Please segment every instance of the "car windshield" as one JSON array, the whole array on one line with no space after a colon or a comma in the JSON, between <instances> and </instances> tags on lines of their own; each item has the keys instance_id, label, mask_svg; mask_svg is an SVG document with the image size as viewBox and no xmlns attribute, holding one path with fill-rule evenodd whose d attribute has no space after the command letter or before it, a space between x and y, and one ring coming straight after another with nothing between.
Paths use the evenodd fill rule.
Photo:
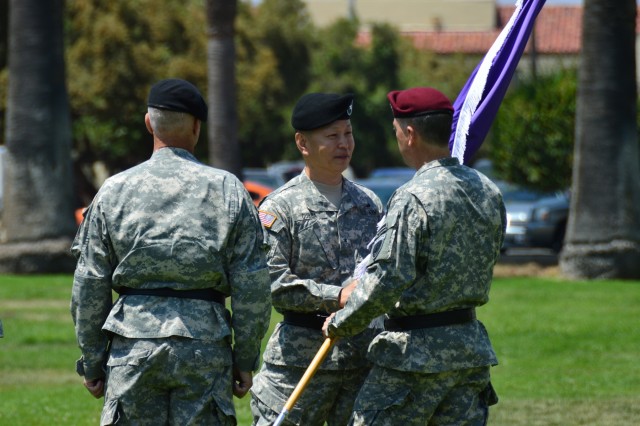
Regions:
<instances>
[{"instance_id":1,"label":"car windshield","mask_svg":"<svg viewBox=\"0 0 640 426\"><path fill-rule=\"evenodd\" d=\"M256 182L274 189L282 185L285 182L277 176L269 172L265 169L251 168L244 168L243 171L244 179L247 180Z\"/></svg>"}]
</instances>

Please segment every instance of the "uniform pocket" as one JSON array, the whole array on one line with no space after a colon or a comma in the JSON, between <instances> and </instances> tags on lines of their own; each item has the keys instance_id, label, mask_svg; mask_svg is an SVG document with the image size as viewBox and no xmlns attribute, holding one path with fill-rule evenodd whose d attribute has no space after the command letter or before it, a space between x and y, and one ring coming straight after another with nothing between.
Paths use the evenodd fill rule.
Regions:
<instances>
[{"instance_id":1,"label":"uniform pocket","mask_svg":"<svg viewBox=\"0 0 640 426\"><path fill-rule=\"evenodd\" d=\"M316 243L321 247L325 257L332 269L337 269L339 265L339 261L336 253L340 246L336 232L330 232L334 230L327 227L327 223L320 223L318 220L313 227L313 232L316 238Z\"/></svg>"},{"instance_id":2,"label":"uniform pocket","mask_svg":"<svg viewBox=\"0 0 640 426\"><path fill-rule=\"evenodd\" d=\"M277 414L280 414L289 397L288 395L284 395L277 389L264 383L257 375L256 379L250 391L253 397ZM287 422L299 425L301 424L302 414L302 409L295 405L287 416Z\"/></svg>"},{"instance_id":3,"label":"uniform pocket","mask_svg":"<svg viewBox=\"0 0 640 426\"><path fill-rule=\"evenodd\" d=\"M117 399L112 399L105 401L100 421L100 426L116 425L119 420L121 416Z\"/></svg>"},{"instance_id":4,"label":"uniform pocket","mask_svg":"<svg viewBox=\"0 0 640 426\"><path fill-rule=\"evenodd\" d=\"M129 365L134 366L139 366L145 362L149 357L151 355L151 351L147 350L119 350L115 348L111 350L107 364L108 367L112 367Z\"/></svg>"},{"instance_id":5,"label":"uniform pocket","mask_svg":"<svg viewBox=\"0 0 640 426\"><path fill-rule=\"evenodd\" d=\"M353 409L356 411L376 411L376 412L389 410L395 407L403 407L410 399L410 389L401 389L389 392L390 391L381 391L371 398L367 397L362 398L360 394Z\"/></svg>"},{"instance_id":6,"label":"uniform pocket","mask_svg":"<svg viewBox=\"0 0 640 426\"><path fill-rule=\"evenodd\" d=\"M380 384L372 386L365 383L359 394L354 407L354 414L353 418L358 420L358 424L364 425L383 424L396 424L398 415L394 410L404 407L411 399L410 390L409 388Z\"/></svg>"}]
</instances>

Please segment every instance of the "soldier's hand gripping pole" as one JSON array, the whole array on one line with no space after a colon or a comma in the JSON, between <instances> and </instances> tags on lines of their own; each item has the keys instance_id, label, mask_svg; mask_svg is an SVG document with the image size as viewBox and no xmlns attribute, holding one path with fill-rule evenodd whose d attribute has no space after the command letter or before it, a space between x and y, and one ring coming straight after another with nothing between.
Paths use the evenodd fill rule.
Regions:
<instances>
[{"instance_id":1,"label":"soldier's hand gripping pole","mask_svg":"<svg viewBox=\"0 0 640 426\"><path fill-rule=\"evenodd\" d=\"M273 426L280 426L295 404L322 362L325 358L336 339L327 337L318 351L307 369L298 383L273 424Z\"/></svg>"}]
</instances>

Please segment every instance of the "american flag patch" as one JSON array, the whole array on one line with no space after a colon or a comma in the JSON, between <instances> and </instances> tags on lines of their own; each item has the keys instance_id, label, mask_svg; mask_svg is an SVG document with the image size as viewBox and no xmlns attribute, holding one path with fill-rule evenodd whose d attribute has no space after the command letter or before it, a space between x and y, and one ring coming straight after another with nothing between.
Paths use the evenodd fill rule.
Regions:
<instances>
[{"instance_id":1,"label":"american flag patch","mask_svg":"<svg viewBox=\"0 0 640 426\"><path fill-rule=\"evenodd\" d=\"M274 224L277 219L277 218L274 214L264 211L259 211L259 217L260 221L264 227L269 228Z\"/></svg>"}]
</instances>

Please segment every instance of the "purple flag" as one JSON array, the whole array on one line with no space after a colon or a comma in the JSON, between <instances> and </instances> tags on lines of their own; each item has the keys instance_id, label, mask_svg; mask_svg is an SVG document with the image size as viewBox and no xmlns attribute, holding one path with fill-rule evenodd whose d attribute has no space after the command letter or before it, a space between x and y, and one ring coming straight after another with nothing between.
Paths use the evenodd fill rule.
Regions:
<instances>
[{"instance_id":1,"label":"purple flag","mask_svg":"<svg viewBox=\"0 0 640 426\"><path fill-rule=\"evenodd\" d=\"M466 163L480 147L486 136L496 115L531 33L536 18L544 4L546 0L517 0L514 13L490 49L471 75L455 101L451 136L449 146L452 156L457 157L461 163Z\"/></svg>"}]
</instances>

